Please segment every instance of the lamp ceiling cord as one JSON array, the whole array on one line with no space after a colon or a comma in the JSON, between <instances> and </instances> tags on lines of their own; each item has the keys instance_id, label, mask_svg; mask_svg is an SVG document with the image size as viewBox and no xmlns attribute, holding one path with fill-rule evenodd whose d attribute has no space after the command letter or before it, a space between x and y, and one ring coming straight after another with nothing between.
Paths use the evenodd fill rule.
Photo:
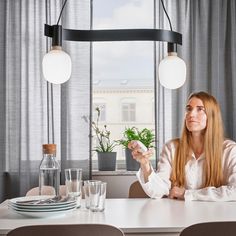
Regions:
<instances>
[{"instance_id":1,"label":"lamp ceiling cord","mask_svg":"<svg viewBox=\"0 0 236 236\"><path fill-rule=\"evenodd\" d=\"M64 1L64 2L61 10L59 16L57 23L57 25L58 25L62 15L63 11L64 8L67 2L67 0Z\"/></svg>"},{"instance_id":2,"label":"lamp ceiling cord","mask_svg":"<svg viewBox=\"0 0 236 236\"><path fill-rule=\"evenodd\" d=\"M168 42L167 47L168 53L177 52L177 44L171 43ZM161 0L162 7L167 18L169 23L170 29L172 31L173 31L171 21L169 16L164 5L163 0Z\"/></svg>"},{"instance_id":3,"label":"lamp ceiling cord","mask_svg":"<svg viewBox=\"0 0 236 236\"><path fill-rule=\"evenodd\" d=\"M164 5L163 0L161 0L162 7L164 11L169 22L170 27L171 31L173 31L171 22L168 14L166 10Z\"/></svg>"}]
</instances>

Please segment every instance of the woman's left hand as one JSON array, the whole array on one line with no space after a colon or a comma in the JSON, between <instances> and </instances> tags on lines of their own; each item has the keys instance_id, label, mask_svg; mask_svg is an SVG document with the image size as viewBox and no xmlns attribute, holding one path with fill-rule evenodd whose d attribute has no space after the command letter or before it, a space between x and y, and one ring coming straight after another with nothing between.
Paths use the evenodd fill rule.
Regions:
<instances>
[{"instance_id":1,"label":"woman's left hand","mask_svg":"<svg viewBox=\"0 0 236 236\"><path fill-rule=\"evenodd\" d=\"M185 192L185 188L174 186L170 191L169 196L169 198L174 199L184 200L185 199L184 196Z\"/></svg>"}]
</instances>

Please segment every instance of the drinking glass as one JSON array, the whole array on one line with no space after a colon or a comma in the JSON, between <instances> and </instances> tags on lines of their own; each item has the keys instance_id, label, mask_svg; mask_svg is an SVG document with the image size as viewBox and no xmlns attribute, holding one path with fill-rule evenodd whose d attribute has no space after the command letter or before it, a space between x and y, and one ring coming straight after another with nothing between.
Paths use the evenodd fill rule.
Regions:
<instances>
[{"instance_id":1,"label":"drinking glass","mask_svg":"<svg viewBox=\"0 0 236 236\"><path fill-rule=\"evenodd\" d=\"M81 198L82 178L82 169L72 168L68 169L65 169L65 181L67 196L71 198L72 199L76 200L77 204L77 208L79 208L81 205Z\"/></svg>"},{"instance_id":2,"label":"drinking glass","mask_svg":"<svg viewBox=\"0 0 236 236\"><path fill-rule=\"evenodd\" d=\"M105 207L106 191L107 184L106 182L102 182L100 187L100 191L99 202L98 211L104 211Z\"/></svg>"},{"instance_id":3,"label":"drinking glass","mask_svg":"<svg viewBox=\"0 0 236 236\"><path fill-rule=\"evenodd\" d=\"M89 183L94 182L102 182L98 180L86 180L85 179L83 188L85 201L85 206L88 210L90 208L90 204L89 193Z\"/></svg>"},{"instance_id":4,"label":"drinking glass","mask_svg":"<svg viewBox=\"0 0 236 236\"><path fill-rule=\"evenodd\" d=\"M89 182L88 186L89 192L89 207L92 212L103 211L104 211L105 207L106 189L106 183L99 181L101 182Z\"/></svg>"}]
</instances>

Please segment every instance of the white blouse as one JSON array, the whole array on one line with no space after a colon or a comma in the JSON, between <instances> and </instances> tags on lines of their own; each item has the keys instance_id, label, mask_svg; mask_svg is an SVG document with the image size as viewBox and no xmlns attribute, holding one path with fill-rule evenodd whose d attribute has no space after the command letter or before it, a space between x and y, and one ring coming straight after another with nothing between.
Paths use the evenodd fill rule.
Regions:
<instances>
[{"instance_id":1,"label":"white blouse","mask_svg":"<svg viewBox=\"0 0 236 236\"><path fill-rule=\"evenodd\" d=\"M197 160L193 152L192 157L187 163L185 167L186 183L184 196L186 201L198 200L209 201L236 201L236 143L231 140L225 140L223 144L223 156L222 160L223 176L223 182L227 184L217 188L215 187L209 187L201 188L204 182L203 167L204 162L205 158L203 153ZM173 141L170 141L164 145L158 164L157 172L152 171L148 178L148 182L146 184L144 181L143 174L141 168L137 173L138 179L147 195L153 198L160 198L164 196L168 196L171 185L170 177L172 168L172 162L176 148Z\"/></svg>"}]
</instances>

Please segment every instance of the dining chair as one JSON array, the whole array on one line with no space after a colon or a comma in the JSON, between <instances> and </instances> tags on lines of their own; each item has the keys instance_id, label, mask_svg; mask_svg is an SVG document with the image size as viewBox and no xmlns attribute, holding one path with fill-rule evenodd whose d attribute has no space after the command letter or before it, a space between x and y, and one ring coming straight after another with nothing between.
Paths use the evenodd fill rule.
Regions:
<instances>
[{"instance_id":1,"label":"dining chair","mask_svg":"<svg viewBox=\"0 0 236 236\"><path fill-rule=\"evenodd\" d=\"M33 188L28 191L27 190L26 196L35 196L39 195L39 187L35 187ZM53 195L55 191L54 190L51 186L44 186L43 193L43 195ZM59 188L59 194L62 196L66 196L66 186L64 185L60 185Z\"/></svg>"},{"instance_id":2,"label":"dining chair","mask_svg":"<svg viewBox=\"0 0 236 236\"><path fill-rule=\"evenodd\" d=\"M110 236L124 236L124 234L121 229L118 228L112 225L102 224L78 224L74 225L68 224L61 225L57 224L59 225L41 225L25 226L17 228L14 229L7 233L7 236L50 236L54 235L59 236Z\"/></svg>"},{"instance_id":3,"label":"dining chair","mask_svg":"<svg viewBox=\"0 0 236 236\"><path fill-rule=\"evenodd\" d=\"M133 182L130 186L129 191L129 198L149 198L149 197L144 191L142 188L141 183L140 185L139 181L137 181Z\"/></svg>"},{"instance_id":4,"label":"dining chair","mask_svg":"<svg viewBox=\"0 0 236 236\"><path fill-rule=\"evenodd\" d=\"M212 236L210 235L217 236L235 236L236 234L236 221L234 222L229 221L231 222L224 221L226 222L206 222L202 223L194 224L182 230L182 231L180 234L180 236Z\"/></svg>"}]
</instances>

